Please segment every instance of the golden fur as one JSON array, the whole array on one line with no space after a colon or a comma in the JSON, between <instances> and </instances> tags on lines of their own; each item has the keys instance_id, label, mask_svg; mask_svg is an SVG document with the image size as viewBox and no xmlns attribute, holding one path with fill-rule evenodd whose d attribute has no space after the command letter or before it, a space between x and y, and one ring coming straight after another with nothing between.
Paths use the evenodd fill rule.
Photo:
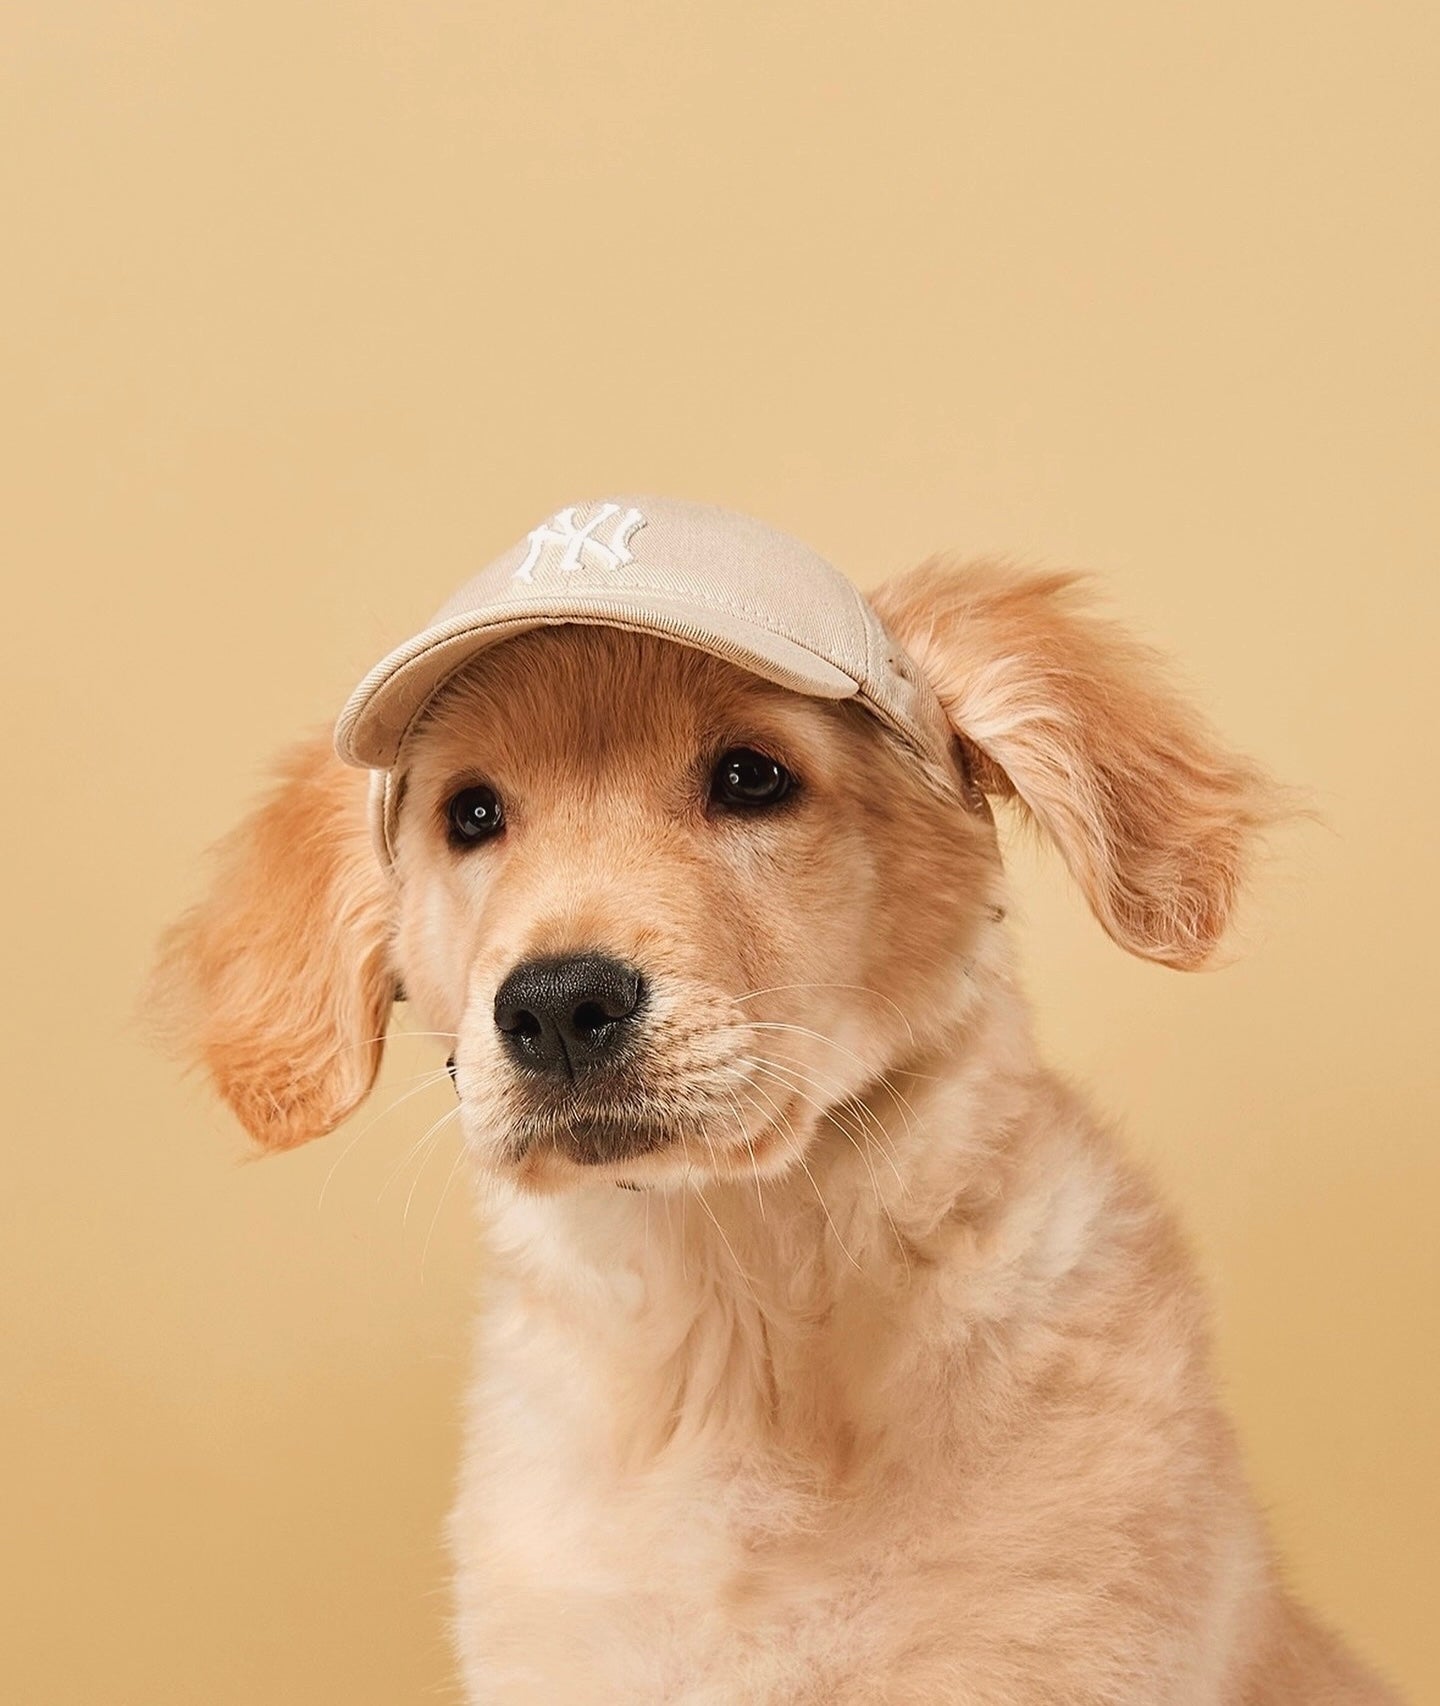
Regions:
<instances>
[{"instance_id":1,"label":"golden fur","mask_svg":"<svg viewBox=\"0 0 1440 1706\"><path fill-rule=\"evenodd\" d=\"M986 796L1019 799L1066 860L1104 927L1128 950L1186 968L1212 956L1230 916L1251 835L1277 808L1259 772L1223 751L1130 641L1081 612L1072 583L936 563L881 592L881 615L930 675L958 735L953 767L924 764L859 707L802 699L670 643L599 629L547 629L508 642L451 681L406 742L393 879L369 852L363 780L312 749L291 762L277 795L232 839L213 895L175 929L163 957L171 1021L259 1143L280 1148L333 1128L373 1080L385 1005L397 980L427 1027L454 1035L462 1121L489 1258L453 1543L458 1651L473 1702L1035 1706L1357 1706L1393 1698L1297 1609L1281 1587L1213 1385L1202 1300L1172 1223L1104 1127L1038 1063L1009 959L1003 877ZM654 989L647 1039L622 1092L563 1117L665 1132L668 1143L613 1166L571 1160L557 1113L502 1057L490 1011L499 979L527 955L600 949L643 967ZM793 802L743 820L706 809L714 757L737 743L762 748L802 779ZM456 852L443 835L445 800L480 779L505 798L508 827L497 842Z\"/></svg>"}]
</instances>

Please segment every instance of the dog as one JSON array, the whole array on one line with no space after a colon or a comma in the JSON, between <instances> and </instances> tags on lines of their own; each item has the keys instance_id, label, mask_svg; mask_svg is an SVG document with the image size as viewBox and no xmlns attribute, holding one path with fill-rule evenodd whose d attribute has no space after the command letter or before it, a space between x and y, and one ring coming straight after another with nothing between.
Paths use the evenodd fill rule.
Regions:
<instances>
[{"instance_id":1,"label":"dog","mask_svg":"<svg viewBox=\"0 0 1440 1706\"><path fill-rule=\"evenodd\" d=\"M1369 1706L1395 1698L1285 1591L1216 1392L1202 1295L1172 1219L1103 1124L1040 1063L1014 970L993 804L1019 808L1061 856L1100 924L1123 950L1188 971L1219 952L1256 838L1287 809L1287 797L1186 708L1150 652L1090 612L1079 580L937 559L865 598L796 541L724 511L642 497L571 507L533 531L365 679L339 722L338 748L312 741L285 760L276 792L224 845L213 891L172 930L161 953L164 1022L261 1146L279 1151L333 1129L368 1093L396 992L454 1047L450 1063L488 1258L459 1490L451 1521L457 1654L470 1702L560 1705Z\"/></svg>"}]
</instances>

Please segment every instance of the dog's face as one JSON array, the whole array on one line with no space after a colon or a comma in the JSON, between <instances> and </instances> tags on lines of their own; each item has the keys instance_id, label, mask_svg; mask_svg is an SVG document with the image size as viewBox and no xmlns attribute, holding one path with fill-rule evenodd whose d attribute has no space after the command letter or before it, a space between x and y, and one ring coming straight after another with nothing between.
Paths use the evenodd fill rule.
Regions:
<instances>
[{"instance_id":1,"label":"dog's face","mask_svg":"<svg viewBox=\"0 0 1440 1706\"><path fill-rule=\"evenodd\" d=\"M821 1113L852 1096L955 1014L976 930L993 909L998 862L989 817L966 807L959 775L935 776L864 710L799 697L679 644L612 630L574 627L536 631L486 654L449 686L409 739L398 780L396 968L425 1023L456 1035L455 1074L465 1134L482 1161L541 1191L597 1176L637 1183L765 1173L790 1166L810 1141Z\"/></svg>"},{"instance_id":2,"label":"dog's face","mask_svg":"<svg viewBox=\"0 0 1440 1706\"><path fill-rule=\"evenodd\" d=\"M364 775L340 767L324 740L296 750L274 795L229 837L213 892L168 935L156 988L161 1026L199 1061L257 1141L281 1149L329 1131L364 1098L374 1079L397 982L433 1030L453 1034L465 1132L482 1162L539 1192L604 1177L631 1184L766 1174L800 1161L828 1111L949 1041L977 989L965 973L996 906L999 861L985 795L1017 801L1059 850L1106 931L1130 951L1178 968L1204 965L1224 933L1252 835L1285 806L1254 767L1228 753L1167 689L1148 652L1078 608L1070 580L935 563L880 590L877 610L929 679L957 737L952 766L921 761L860 706L798 697L675 643L600 628L554 627L503 642L452 679L408 737L400 766L395 873L379 865L366 826Z\"/></svg>"}]
</instances>

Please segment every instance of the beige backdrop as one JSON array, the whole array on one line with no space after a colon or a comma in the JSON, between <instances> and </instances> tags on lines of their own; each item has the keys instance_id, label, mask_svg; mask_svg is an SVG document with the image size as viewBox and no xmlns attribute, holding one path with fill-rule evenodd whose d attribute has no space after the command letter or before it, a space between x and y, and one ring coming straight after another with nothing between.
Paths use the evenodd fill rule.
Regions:
<instances>
[{"instance_id":1,"label":"beige backdrop","mask_svg":"<svg viewBox=\"0 0 1440 1706\"><path fill-rule=\"evenodd\" d=\"M561 502L615 487L730 502L800 533L868 582L944 543L1105 570L1118 608L1180 656L1221 726L1318 799L1327 823L1286 840L1239 967L1191 981L1122 958L1042 860L1019 863L1031 981L1051 1048L1118 1114L1185 1214L1215 1291L1223 1369L1258 1481L1301 1587L1420 1700L1436 1698L1437 1491L1436 616L1437 25L1434 5L1265 0L1027 5L733 4L11 0L0 27L4 362L6 1130L0 1271L5 1330L0 1696L21 1706L366 1706L451 1699L438 1531L451 1474L474 1257L450 1147L414 1148L448 1097L409 1082L439 1059L421 1037L392 1047L383 1093L346 1132L299 1155L248 1168L232 1122L135 1040L128 1015L155 931L196 885L198 851L235 819L276 747L332 715L352 678L480 561Z\"/></svg>"}]
</instances>

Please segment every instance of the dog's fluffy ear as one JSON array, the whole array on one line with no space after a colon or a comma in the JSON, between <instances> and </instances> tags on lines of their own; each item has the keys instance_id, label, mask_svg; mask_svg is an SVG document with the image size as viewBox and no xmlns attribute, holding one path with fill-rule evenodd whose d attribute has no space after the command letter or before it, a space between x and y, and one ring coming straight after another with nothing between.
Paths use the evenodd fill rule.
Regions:
<instances>
[{"instance_id":1,"label":"dog's fluffy ear","mask_svg":"<svg viewBox=\"0 0 1440 1706\"><path fill-rule=\"evenodd\" d=\"M291 1147L332 1130L365 1097L377 1074L395 982L388 966L390 887L370 844L365 811L366 776L339 763L326 740L314 739L284 757L273 794L215 849L218 866L209 895L181 919L165 937L148 999L150 1025L159 1040L204 1069L255 1142L271 1150Z\"/></svg>"},{"instance_id":2,"label":"dog's fluffy ear","mask_svg":"<svg viewBox=\"0 0 1440 1706\"><path fill-rule=\"evenodd\" d=\"M1115 626L1086 612L1078 576L1021 574L998 567L934 560L882 588L873 601L890 631L909 651L934 687L969 758L975 781L988 795L1016 798L1057 846L1100 922L1116 942L1137 955L1183 969L1199 968L1212 956L1226 930L1255 833L1284 812L1281 796L1256 767L1228 751L1168 686L1161 661Z\"/></svg>"}]
</instances>

